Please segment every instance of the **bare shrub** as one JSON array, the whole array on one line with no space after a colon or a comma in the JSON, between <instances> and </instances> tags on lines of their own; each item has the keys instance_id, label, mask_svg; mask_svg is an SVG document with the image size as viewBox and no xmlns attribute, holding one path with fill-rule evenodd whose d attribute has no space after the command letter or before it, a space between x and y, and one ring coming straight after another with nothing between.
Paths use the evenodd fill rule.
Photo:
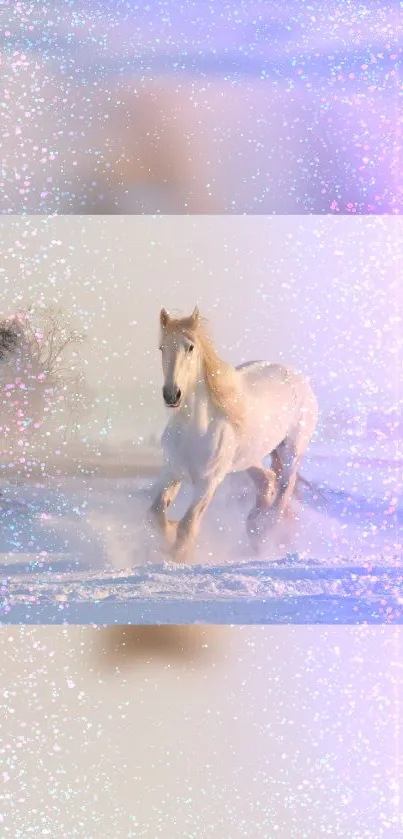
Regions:
<instances>
[{"instance_id":1,"label":"bare shrub","mask_svg":"<svg viewBox=\"0 0 403 839\"><path fill-rule=\"evenodd\" d=\"M74 328L71 316L60 309L30 306L0 321L0 437L9 455L23 464L26 460L25 449L40 439L43 443L52 436L52 442L63 442L73 433L81 414L89 409L89 393L83 368L84 364L79 350L85 339L85 335Z\"/></svg>"}]
</instances>

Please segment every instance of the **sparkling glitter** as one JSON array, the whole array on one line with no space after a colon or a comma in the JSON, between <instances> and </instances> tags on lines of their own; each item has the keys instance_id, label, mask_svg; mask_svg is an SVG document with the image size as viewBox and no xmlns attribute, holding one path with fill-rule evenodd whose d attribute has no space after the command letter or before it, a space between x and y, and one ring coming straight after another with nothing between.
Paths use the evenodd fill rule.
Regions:
<instances>
[{"instance_id":1,"label":"sparkling glitter","mask_svg":"<svg viewBox=\"0 0 403 839\"><path fill-rule=\"evenodd\" d=\"M2 612L6 620L36 621L45 615L64 621L171 620L173 615L198 621L300 623L402 623L403 615L400 472L402 434L401 315L397 273L400 247L397 219L233 218L85 217L4 218L1 227L1 275L2 337L0 426L3 433L0 518L3 525L4 585ZM195 546L195 569L183 562L174 565L147 521L152 492L147 485L161 465L160 436L167 419L160 390L163 382L157 336L160 306L192 312L196 289L201 312L210 318L218 356L232 364L259 357L275 360L309 375L320 405L320 424L300 469L311 483L297 482L299 498L292 501L292 518L266 541L262 556L252 559L244 522L254 505L254 490L246 476L228 476L210 503ZM183 513L190 495L177 499Z\"/></svg>"},{"instance_id":2,"label":"sparkling glitter","mask_svg":"<svg viewBox=\"0 0 403 839\"><path fill-rule=\"evenodd\" d=\"M265 839L276 835L284 839L315 839L321 835L344 839L400 836L402 825L399 796L399 690L401 677L400 634L395 628L285 627L280 631L267 627L132 627L109 628L69 627L3 628L1 675L2 691L2 833L22 839L32 832L53 837L61 834L79 839L111 834L115 838L164 836L186 839L207 835L211 839Z\"/></svg>"},{"instance_id":3,"label":"sparkling glitter","mask_svg":"<svg viewBox=\"0 0 403 839\"><path fill-rule=\"evenodd\" d=\"M326 16L318 0L309 4L293 0L286 4L261 2L218 5L165 0L150 7L117 2L32 3L9 0L2 5L5 27L2 55L4 87L3 110L4 127L0 212L50 213L59 212L155 213L182 212L397 214L401 212L401 128L398 102L402 92L399 65L401 42L397 4L345 3L330 2Z\"/></svg>"}]
</instances>

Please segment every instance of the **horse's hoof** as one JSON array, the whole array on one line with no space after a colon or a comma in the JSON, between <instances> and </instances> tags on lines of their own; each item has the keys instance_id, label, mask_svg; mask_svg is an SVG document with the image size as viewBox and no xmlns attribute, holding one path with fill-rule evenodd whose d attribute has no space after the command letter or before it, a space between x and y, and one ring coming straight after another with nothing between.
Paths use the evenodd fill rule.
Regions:
<instances>
[{"instance_id":1,"label":"horse's hoof","mask_svg":"<svg viewBox=\"0 0 403 839\"><path fill-rule=\"evenodd\" d=\"M173 545L170 550L169 553L170 560L176 563L181 564L188 564L191 557L191 553L190 548L184 545L183 546Z\"/></svg>"},{"instance_id":2,"label":"horse's hoof","mask_svg":"<svg viewBox=\"0 0 403 839\"><path fill-rule=\"evenodd\" d=\"M168 558L169 560L170 561L176 564L188 564L188 556L186 553L182 552L171 551Z\"/></svg>"}]
</instances>

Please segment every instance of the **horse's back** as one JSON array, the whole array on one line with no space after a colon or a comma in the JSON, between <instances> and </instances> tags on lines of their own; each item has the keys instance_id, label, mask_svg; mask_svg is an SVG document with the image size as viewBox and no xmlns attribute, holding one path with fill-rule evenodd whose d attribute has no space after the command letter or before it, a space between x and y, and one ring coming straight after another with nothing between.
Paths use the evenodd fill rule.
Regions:
<instances>
[{"instance_id":1,"label":"horse's back","mask_svg":"<svg viewBox=\"0 0 403 839\"><path fill-rule=\"evenodd\" d=\"M260 361L252 361L243 363L235 368L239 373L243 382L247 385L253 386L265 382L269 383L289 384L292 386L308 384L307 379L301 374L292 368L280 363L258 360Z\"/></svg>"},{"instance_id":2,"label":"horse's back","mask_svg":"<svg viewBox=\"0 0 403 839\"><path fill-rule=\"evenodd\" d=\"M314 413L318 411L316 398L308 379L302 374L287 365L263 361L253 361L241 364L236 368L240 376L241 382L241 388L245 396L254 401L266 400L274 412L279 410L286 413L299 415L300 409Z\"/></svg>"}]
</instances>

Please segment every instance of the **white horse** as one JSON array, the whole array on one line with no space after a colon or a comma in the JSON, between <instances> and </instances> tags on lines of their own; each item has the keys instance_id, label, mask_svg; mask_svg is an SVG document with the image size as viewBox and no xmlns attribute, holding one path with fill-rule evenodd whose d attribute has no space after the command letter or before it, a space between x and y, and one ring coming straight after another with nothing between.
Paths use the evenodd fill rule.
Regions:
<instances>
[{"instance_id":1,"label":"white horse","mask_svg":"<svg viewBox=\"0 0 403 839\"><path fill-rule=\"evenodd\" d=\"M251 361L234 368L220 359L206 331L205 324L196 307L191 316L172 319L164 308L160 313L160 346L164 379L163 396L165 404L173 413L162 437L164 464L150 511L151 518L164 535L173 559L184 561L197 536L202 517L216 490L228 473L246 471L256 487L256 502L247 519L247 530L252 549L257 552L267 532L287 511L298 477L298 466L316 428L318 416L317 400L307 380L289 367L262 361ZM191 482L194 491L192 503L180 522L170 522L167 517L168 506L174 501L183 481ZM267 469L261 461L272 454L272 469Z\"/></svg>"}]
</instances>

